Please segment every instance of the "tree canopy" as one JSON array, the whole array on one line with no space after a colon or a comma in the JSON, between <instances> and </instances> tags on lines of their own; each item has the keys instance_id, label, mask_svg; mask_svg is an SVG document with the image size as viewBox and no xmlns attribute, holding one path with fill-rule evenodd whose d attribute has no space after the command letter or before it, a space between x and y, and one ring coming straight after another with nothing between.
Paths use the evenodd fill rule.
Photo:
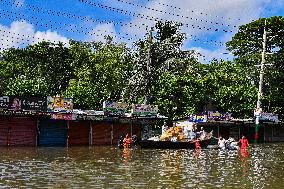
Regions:
<instances>
[{"instance_id":1,"label":"tree canopy","mask_svg":"<svg viewBox=\"0 0 284 189\"><path fill-rule=\"evenodd\" d=\"M83 42L71 40L67 47L60 43L56 44L48 42L42 42L19 49L12 48L2 52L3 58L0 62L0 94L5 95L14 95L25 96L36 95L47 96L62 95L73 99L77 108L102 110L102 102L108 100L132 103L139 103L154 104L159 106L159 113L168 116L170 120L186 117L190 114L196 114L210 110L217 110L221 112L229 112L238 117L252 117L256 105L259 76L259 71L255 65L260 64L261 58L263 32L265 27L268 32L266 52L274 54L265 56L267 62L273 65L265 68L265 74L263 106L267 112L283 113L284 102L283 95L284 80L283 57L284 18L280 17L273 17L266 19L262 18L240 27L239 30L227 44L227 48L235 55L236 59L229 61L221 61L213 60L208 64L204 64L198 61L195 50L183 50L182 46L186 35L180 31L182 24L168 21L164 22L159 22L146 34L144 39L137 40L134 49L129 49L126 44L113 42L111 37L107 36L104 42Z\"/></svg>"},{"instance_id":2,"label":"tree canopy","mask_svg":"<svg viewBox=\"0 0 284 189\"><path fill-rule=\"evenodd\" d=\"M280 16L276 16L269 18L261 18L246 25L240 26L239 31L233 37L231 41L227 42L227 46L230 51L236 56L235 62L247 68L246 73L251 79L258 88L259 76L259 72L261 71L254 66L261 64L261 53L263 50L263 39L264 27L267 32L266 45L265 52L267 53L265 57L265 64L273 64L269 66L265 66L264 83L263 91L264 95L262 101L262 107L264 111L277 113L282 114L284 113L284 96L283 98L284 90L284 71L283 67L284 63L283 59L284 59L283 53L284 51L284 18ZM256 105L256 99L255 102Z\"/></svg>"}]
</instances>

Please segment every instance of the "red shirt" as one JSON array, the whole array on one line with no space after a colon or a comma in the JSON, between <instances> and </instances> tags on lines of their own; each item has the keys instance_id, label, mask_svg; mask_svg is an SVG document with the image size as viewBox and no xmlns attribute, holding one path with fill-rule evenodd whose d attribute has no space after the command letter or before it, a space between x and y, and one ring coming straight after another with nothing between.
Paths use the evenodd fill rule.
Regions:
<instances>
[{"instance_id":1,"label":"red shirt","mask_svg":"<svg viewBox=\"0 0 284 189\"><path fill-rule=\"evenodd\" d=\"M195 143L195 147L196 149L200 149L201 148L200 144L198 140L196 140Z\"/></svg>"},{"instance_id":2,"label":"red shirt","mask_svg":"<svg viewBox=\"0 0 284 189\"><path fill-rule=\"evenodd\" d=\"M249 144L247 139L243 138L245 139L240 139L240 141L239 141L241 144L241 149L246 149L247 148Z\"/></svg>"}]
</instances>

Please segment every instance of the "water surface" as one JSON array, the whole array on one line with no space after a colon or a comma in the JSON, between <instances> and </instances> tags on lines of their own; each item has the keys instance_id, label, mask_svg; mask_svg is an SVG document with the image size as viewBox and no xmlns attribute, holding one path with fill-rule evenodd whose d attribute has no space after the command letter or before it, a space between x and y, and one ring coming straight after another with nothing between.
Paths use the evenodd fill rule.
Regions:
<instances>
[{"instance_id":1,"label":"water surface","mask_svg":"<svg viewBox=\"0 0 284 189\"><path fill-rule=\"evenodd\" d=\"M145 149L135 148L128 150L122 150L115 147L83 147L61 148L0 148L0 188L284 188L284 144L262 144L250 148L247 152L210 150L205 149L200 151L190 150L169 150Z\"/></svg>"}]
</instances>

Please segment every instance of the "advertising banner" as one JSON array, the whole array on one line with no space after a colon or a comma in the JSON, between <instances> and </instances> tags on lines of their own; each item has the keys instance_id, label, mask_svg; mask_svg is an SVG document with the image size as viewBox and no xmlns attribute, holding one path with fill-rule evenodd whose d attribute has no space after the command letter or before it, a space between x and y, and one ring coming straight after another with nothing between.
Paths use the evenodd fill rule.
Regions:
<instances>
[{"instance_id":1,"label":"advertising banner","mask_svg":"<svg viewBox=\"0 0 284 189\"><path fill-rule=\"evenodd\" d=\"M41 111L45 111L47 106L46 105L46 98L44 97L26 97L8 96L0 96L0 109L18 110L22 110Z\"/></svg>"},{"instance_id":2,"label":"advertising banner","mask_svg":"<svg viewBox=\"0 0 284 189\"><path fill-rule=\"evenodd\" d=\"M74 111L73 110L73 100L71 98L55 97L48 96L47 99L47 111L52 112L62 112L66 113Z\"/></svg>"},{"instance_id":3,"label":"advertising banner","mask_svg":"<svg viewBox=\"0 0 284 189\"><path fill-rule=\"evenodd\" d=\"M8 109L10 104L10 100L9 96L0 96L0 109Z\"/></svg>"},{"instance_id":4,"label":"advertising banner","mask_svg":"<svg viewBox=\"0 0 284 189\"><path fill-rule=\"evenodd\" d=\"M51 115L51 119L68 120L76 120L76 115L75 115L71 113L54 113L52 114Z\"/></svg>"},{"instance_id":5,"label":"advertising banner","mask_svg":"<svg viewBox=\"0 0 284 189\"><path fill-rule=\"evenodd\" d=\"M207 120L207 115L190 115L189 118L189 122L196 122L194 123L206 122Z\"/></svg>"},{"instance_id":6,"label":"advertising banner","mask_svg":"<svg viewBox=\"0 0 284 189\"><path fill-rule=\"evenodd\" d=\"M24 110L33 110L42 111L46 111L47 107L46 102L47 104L46 97L25 97L27 98L23 98L19 99L21 100L21 108Z\"/></svg>"},{"instance_id":7,"label":"advertising banner","mask_svg":"<svg viewBox=\"0 0 284 189\"><path fill-rule=\"evenodd\" d=\"M267 113L263 112L260 114L259 121L268 122L278 123L279 122L278 115L271 113Z\"/></svg>"},{"instance_id":8,"label":"advertising banner","mask_svg":"<svg viewBox=\"0 0 284 189\"><path fill-rule=\"evenodd\" d=\"M119 102L109 102L105 101L104 103L103 101L103 110L105 115L117 116L121 116L125 115L126 109L127 111L128 104Z\"/></svg>"},{"instance_id":9,"label":"advertising banner","mask_svg":"<svg viewBox=\"0 0 284 189\"><path fill-rule=\"evenodd\" d=\"M136 104L132 106L132 116L143 117L150 117L157 116L158 110L158 106L152 105Z\"/></svg>"},{"instance_id":10,"label":"advertising banner","mask_svg":"<svg viewBox=\"0 0 284 189\"><path fill-rule=\"evenodd\" d=\"M231 113L221 113L217 111L208 111L208 120L217 120L221 121L230 120L231 118Z\"/></svg>"}]
</instances>

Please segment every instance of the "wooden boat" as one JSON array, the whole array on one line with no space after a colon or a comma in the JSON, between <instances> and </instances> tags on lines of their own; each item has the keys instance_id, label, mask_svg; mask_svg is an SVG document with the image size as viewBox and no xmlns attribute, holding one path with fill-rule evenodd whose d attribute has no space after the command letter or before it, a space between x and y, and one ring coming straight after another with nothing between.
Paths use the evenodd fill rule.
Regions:
<instances>
[{"instance_id":1,"label":"wooden boat","mask_svg":"<svg viewBox=\"0 0 284 189\"><path fill-rule=\"evenodd\" d=\"M186 142L184 141L179 141L175 142L169 141L159 141L147 140L143 140L139 142L139 144L141 147L142 148L162 149L195 149L195 142L193 141ZM211 138L207 138L209 139L201 140L199 142L202 148L206 148L209 144L211 140Z\"/></svg>"}]
</instances>

